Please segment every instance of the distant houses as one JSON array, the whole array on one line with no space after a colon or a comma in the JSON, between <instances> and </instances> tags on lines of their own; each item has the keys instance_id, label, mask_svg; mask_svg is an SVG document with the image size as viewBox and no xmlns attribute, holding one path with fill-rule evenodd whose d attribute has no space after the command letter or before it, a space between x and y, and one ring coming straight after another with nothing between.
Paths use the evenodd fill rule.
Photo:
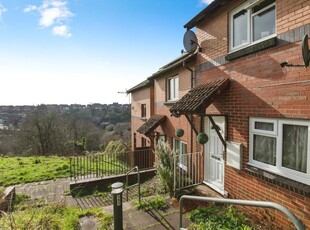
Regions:
<instances>
[{"instance_id":1,"label":"distant houses","mask_svg":"<svg viewBox=\"0 0 310 230\"><path fill-rule=\"evenodd\" d=\"M37 106L27 105L18 106L8 105L2 105L0 108L0 130L15 130L24 120ZM83 110L88 111L86 110L97 111L110 111L115 110L120 111L130 111L130 104L118 104L120 103L106 104L95 103L93 104L89 104L85 105L81 104L49 104L45 105L48 109L57 111L61 113L65 113L71 110ZM105 124L110 122L102 122Z\"/></svg>"}]
</instances>

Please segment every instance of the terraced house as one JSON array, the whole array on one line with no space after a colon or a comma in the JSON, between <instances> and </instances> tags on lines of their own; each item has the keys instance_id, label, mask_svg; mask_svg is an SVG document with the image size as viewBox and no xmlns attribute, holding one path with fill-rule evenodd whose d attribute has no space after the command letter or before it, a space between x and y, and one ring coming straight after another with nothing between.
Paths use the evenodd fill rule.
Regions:
<instances>
[{"instance_id":1,"label":"terraced house","mask_svg":"<svg viewBox=\"0 0 310 230\"><path fill-rule=\"evenodd\" d=\"M140 84L128 90L132 97L132 148L146 147L153 148L156 139L164 139L181 155L176 167L196 183L202 183L223 196L240 199L270 201L276 202L288 208L310 229L310 70L304 66L308 58L308 39L305 35L310 35L310 0L305 0L215 0L183 26L188 31L195 31L195 37L188 32L193 49L164 66ZM289 220L277 211L259 211L259 217L273 219L274 223L283 229L290 229ZM209 141L204 144L197 143L197 136L201 133L207 133ZM184 130L184 135L177 135L179 129ZM302 49L306 50L303 58Z\"/></svg>"}]
</instances>

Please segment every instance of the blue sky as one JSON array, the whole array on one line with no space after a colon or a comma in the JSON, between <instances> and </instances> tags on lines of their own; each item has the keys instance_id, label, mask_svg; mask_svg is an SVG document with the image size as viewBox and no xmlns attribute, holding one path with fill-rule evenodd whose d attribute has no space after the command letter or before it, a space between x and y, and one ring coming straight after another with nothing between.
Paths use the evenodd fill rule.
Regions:
<instances>
[{"instance_id":1,"label":"blue sky","mask_svg":"<svg viewBox=\"0 0 310 230\"><path fill-rule=\"evenodd\" d=\"M208 1L203 0L68 0L0 0L0 79L1 83L0 96L0 105L35 105L43 103L48 104L70 104L77 103L81 104L98 103L129 103L129 97L118 93L130 88L144 80L162 66L179 56L183 46L184 25L205 7Z\"/></svg>"}]
</instances>

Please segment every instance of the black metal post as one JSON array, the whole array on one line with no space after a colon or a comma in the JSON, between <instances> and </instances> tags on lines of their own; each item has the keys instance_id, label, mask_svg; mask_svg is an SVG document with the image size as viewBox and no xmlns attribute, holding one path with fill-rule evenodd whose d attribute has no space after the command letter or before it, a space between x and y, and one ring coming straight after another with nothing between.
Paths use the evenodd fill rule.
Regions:
<instances>
[{"instance_id":1,"label":"black metal post","mask_svg":"<svg viewBox=\"0 0 310 230\"><path fill-rule=\"evenodd\" d=\"M112 192L111 192L113 196L113 206L114 224L114 230L123 230L123 217L122 202L123 184L122 182L117 182L113 184L112 185Z\"/></svg>"}]
</instances>

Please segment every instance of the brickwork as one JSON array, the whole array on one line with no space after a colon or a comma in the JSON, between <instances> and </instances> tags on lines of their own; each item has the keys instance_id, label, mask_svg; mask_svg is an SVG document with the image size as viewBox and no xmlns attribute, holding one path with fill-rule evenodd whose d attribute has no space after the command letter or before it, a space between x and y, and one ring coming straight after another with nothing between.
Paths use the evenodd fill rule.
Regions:
<instances>
[{"instance_id":1,"label":"brickwork","mask_svg":"<svg viewBox=\"0 0 310 230\"><path fill-rule=\"evenodd\" d=\"M310 23L309 10L310 12L310 1L304 0L278 0L277 3L277 31L279 34L296 28Z\"/></svg>"},{"instance_id":2,"label":"brickwork","mask_svg":"<svg viewBox=\"0 0 310 230\"><path fill-rule=\"evenodd\" d=\"M131 145L134 149L134 146L138 147L142 147L142 138L145 138L147 141L147 146L151 145L150 139L147 137L135 131L144 124L145 120L141 118L141 106L142 104L146 104L146 119L150 118L151 116L153 103L151 98L152 98L153 87L152 86L150 87L145 87L131 93L131 130L132 134ZM136 138L136 140L134 140L134 135Z\"/></svg>"},{"instance_id":3,"label":"brickwork","mask_svg":"<svg viewBox=\"0 0 310 230\"><path fill-rule=\"evenodd\" d=\"M159 114L163 114L167 116L165 123L160 127L155 130L161 134L165 134L170 145L172 146L171 138L176 138L187 143L188 145L188 153L190 150L189 146L190 142L190 133L191 129L190 125L184 116L180 117L181 118L172 117L169 110L171 106L166 104L166 82L168 78L178 75L179 77L179 98L185 95L191 87L191 75L190 71L184 68L180 68L163 75L163 76L155 79L154 84L154 93L155 113ZM175 136L175 130L181 127L185 130L184 136L180 138ZM189 65L189 69L194 67Z\"/></svg>"},{"instance_id":4,"label":"brickwork","mask_svg":"<svg viewBox=\"0 0 310 230\"><path fill-rule=\"evenodd\" d=\"M263 51L220 65L216 65L198 69L200 84L220 78L229 77L231 82L229 91L220 97L207 109L206 113L217 114L223 114L228 116L228 140L239 142L243 144L243 170L235 170L229 166L225 166L225 189L231 197L240 199L263 200L273 201L288 207L310 229L310 210L309 206L310 200L309 196L300 195L299 191L293 191L280 185L275 184L249 174L245 169L249 160L249 117L287 118L302 119L310 119L310 71L304 68L292 67L281 67L279 63L286 62L296 64L302 64L301 47L301 35L296 33L296 29L303 28L302 34L306 32L305 25L309 24L310 1L305 0L299 1L289 1L277 0L276 4L277 12L277 33L283 33L290 43ZM213 47L218 47L218 51L204 45L206 53L201 54L196 64L202 64L226 55L228 51L228 43L222 42L223 30L217 33L216 26L227 28L228 22L227 10L235 8L236 4L223 8L215 17L200 25L197 30L198 40ZM282 214L271 210L265 211L249 208L248 211L256 213L262 220L267 219L284 229L290 229L289 222ZM207 34L212 34L215 39L211 42L203 40L208 39ZM218 41L218 45L214 46L215 41Z\"/></svg>"},{"instance_id":5,"label":"brickwork","mask_svg":"<svg viewBox=\"0 0 310 230\"><path fill-rule=\"evenodd\" d=\"M243 58L220 67L211 69L200 74L201 83L223 77L229 76L231 80L230 88L228 92L219 98L207 109L206 113L215 113L228 115L228 140L232 140L243 144L243 166L245 167L249 160L249 117L287 118L304 119L310 119L310 70L303 68L281 68L280 63L285 59L293 63L302 63L301 54L301 42L276 48ZM227 166L225 167L225 190L233 197L241 199L267 200L279 203L289 208L309 227L310 211L308 205L310 201L310 197L302 197L297 193L269 183L260 179L248 175L242 171L236 171ZM287 222L283 216L275 220L283 229L287 228Z\"/></svg>"},{"instance_id":6,"label":"brickwork","mask_svg":"<svg viewBox=\"0 0 310 230\"><path fill-rule=\"evenodd\" d=\"M249 161L249 117L310 119L310 70L298 67L281 67L280 63L286 61L293 64L302 64L301 41L304 34L310 34L310 0L276 0L276 16L277 46L230 61L224 60L229 51L229 12L246 1L240 0L236 1L230 1L196 27L196 33L202 50L188 66L194 70L195 84L201 84L206 82L228 77L230 81L230 89L217 98L212 105L207 108L206 114L219 114L227 116L227 140L243 143L243 170L237 170L225 165L225 189L231 198L273 201L288 207L310 230L310 205L309 186L300 184L303 189L287 187L280 183L257 175L246 169ZM179 118L171 117L169 110L171 104L166 104L166 79L179 74L179 98L186 94L191 87L190 71L182 66L156 77L154 81L154 113L167 115L166 122L155 130L160 133L166 135L171 145L171 138L175 138L175 129L181 127L185 130L185 135L179 139L188 143L188 153L191 148L196 152L203 151L202 146L197 143L195 133L191 136L191 127L184 115ZM279 225L281 229L291 229L289 222L283 215L278 212L254 208L248 208L249 213L254 213L263 221L269 220L273 224L272 228ZM199 116L194 114L193 122L199 133L204 125ZM133 98L132 103L135 107L142 99ZM132 127L133 131L138 125L138 119Z\"/></svg>"}]
</instances>

